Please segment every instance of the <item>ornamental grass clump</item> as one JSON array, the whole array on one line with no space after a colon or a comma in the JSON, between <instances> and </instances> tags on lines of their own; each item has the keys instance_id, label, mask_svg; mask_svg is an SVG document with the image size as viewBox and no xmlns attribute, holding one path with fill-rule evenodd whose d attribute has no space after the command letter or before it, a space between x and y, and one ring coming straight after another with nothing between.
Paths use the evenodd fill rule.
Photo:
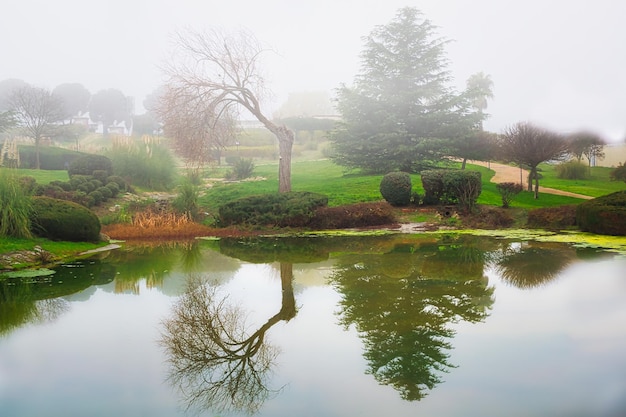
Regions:
<instances>
[{"instance_id":1,"label":"ornamental grass clump","mask_svg":"<svg viewBox=\"0 0 626 417\"><path fill-rule=\"evenodd\" d=\"M0 237L31 238L30 225L30 216L32 209L30 198L21 186L18 177L12 172L7 169L2 168L0 171Z\"/></svg>"}]
</instances>

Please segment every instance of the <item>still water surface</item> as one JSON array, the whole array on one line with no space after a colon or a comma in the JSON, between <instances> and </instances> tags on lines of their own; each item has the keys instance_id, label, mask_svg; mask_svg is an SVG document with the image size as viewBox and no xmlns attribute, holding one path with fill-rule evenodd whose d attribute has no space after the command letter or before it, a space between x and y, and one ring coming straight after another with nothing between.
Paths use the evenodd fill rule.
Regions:
<instances>
[{"instance_id":1,"label":"still water surface","mask_svg":"<svg viewBox=\"0 0 626 417\"><path fill-rule=\"evenodd\" d=\"M389 236L374 238L267 239L256 241L211 241L159 246L130 246L84 262L61 266L54 275L38 278L0 280L0 416L222 416L231 415L290 416L625 416L626 408L626 259L606 252L553 243L520 242L479 237Z\"/></svg>"}]
</instances>

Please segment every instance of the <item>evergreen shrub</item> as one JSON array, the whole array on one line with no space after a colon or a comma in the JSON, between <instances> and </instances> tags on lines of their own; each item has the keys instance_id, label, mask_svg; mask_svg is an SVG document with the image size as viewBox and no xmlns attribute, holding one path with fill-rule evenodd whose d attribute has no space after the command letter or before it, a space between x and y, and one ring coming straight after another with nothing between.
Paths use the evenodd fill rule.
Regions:
<instances>
[{"instance_id":1,"label":"evergreen shrub","mask_svg":"<svg viewBox=\"0 0 626 417\"><path fill-rule=\"evenodd\" d=\"M227 226L239 224L258 226L301 227L306 226L314 215L316 209L327 205L328 197L324 195L310 192L289 192L258 195L246 197L224 204L218 209L218 222L220 226Z\"/></svg>"},{"instance_id":2,"label":"evergreen shrub","mask_svg":"<svg viewBox=\"0 0 626 417\"><path fill-rule=\"evenodd\" d=\"M69 166L68 173L72 178L75 175L86 175L93 176L95 171L105 171L109 175L113 174L112 160L103 155L87 154L72 161Z\"/></svg>"},{"instance_id":3,"label":"evergreen shrub","mask_svg":"<svg viewBox=\"0 0 626 417\"><path fill-rule=\"evenodd\" d=\"M55 199L47 197L32 197L33 214L32 221L32 229L33 233L39 236L54 240L73 241L98 241L99 239L101 226L98 217L91 211L83 206L73 202Z\"/></svg>"},{"instance_id":4,"label":"evergreen shrub","mask_svg":"<svg viewBox=\"0 0 626 417\"><path fill-rule=\"evenodd\" d=\"M44 170L65 170L68 168L65 164L70 164L76 159L84 155L84 153L57 147L49 146L40 146L39 152L40 168ZM34 169L36 166L36 147L33 145L19 145L20 163L20 168L27 169Z\"/></svg>"},{"instance_id":5,"label":"evergreen shrub","mask_svg":"<svg viewBox=\"0 0 626 417\"><path fill-rule=\"evenodd\" d=\"M409 174L405 172L390 172L383 176L379 187L382 197L390 204L394 206L407 206L411 201L411 191L412 187L411 178Z\"/></svg>"},{"instance_id":6,"label":"evergreen shrub","mask_svg":"<svg viewBox=\"0 0 626 417\"><path fill-rule=\"evenodd\" d=\"M473 209L482 190L481 175L479 171L455 170L440 170L432 170L422 171L421 176L422 184L425 191L423 202L425 205L448 204L458 204L465 209Z\"/></svg>"},{"instance_id":7,"label":"evergreen shrub","mask_svg":"<svg viewBox=\"0 0 626 417\"><path fill-rule=\"evenodd\" d=\"M579 228L584 231L600 234L611 235L626 235L626 191L619 191L614 193L583 202L577 206L576 215L576 222Z\"/></svg>"}]
</instances>

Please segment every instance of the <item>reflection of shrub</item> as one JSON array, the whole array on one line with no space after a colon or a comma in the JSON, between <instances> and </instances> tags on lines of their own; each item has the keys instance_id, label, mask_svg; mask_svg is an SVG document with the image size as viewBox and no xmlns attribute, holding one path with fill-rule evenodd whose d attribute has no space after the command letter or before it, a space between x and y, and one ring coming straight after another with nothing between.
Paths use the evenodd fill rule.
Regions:
<instances>
[{"instance_id":1,"label":"reflection of shrub","mask_svg":"<svg viewBox=\"0 0 626 417\"><path fill-rule=\"evenodd\" d=\"M32 199L33 205L33 232L40 236L55 240L76 241L98 241L100 232L100 223L97 216L88 209L78 204L72 202L45 197L36 197Z\"/></svg>"},{"instance_id":2,"label":"reflection of shrub","mask_svg":"<svg viewBox=\"0 0 626 417\"><path fill-rule=\"evenodd\" d=\"M409 204L411 200L411 188L412 190L411 178L409 174L405 172L390 172L383 177L380 184L380 192L384 199L390 204L394 206L405 206Z\"/></svg>"},{"instance_id":3,"label":"reflection of shrub","mask_svg":"<svg viewBox=\"0 0 626 417\"><path fill-rule=\"evenodd\" d=\"M509 182L504 182L502 183L498 183L496 186L497 191L500 193L502 201L502 207L506 208L510 207L510 204L513 200L523 189L522 185L517 183Z\"/></svg>"},{"instance_id":4,"label":"reflection of shrub","mask_svg":"<svg viewBox=\"0 0 626 417\"><path fill-rule=\"evenodd\" d=\"M307 225L313 215L315 209L327 205L328 199L325 195L308 192L290 192L286 193L267 194L245 197L223 205L218 209L220 226L227 226L237 224L243 224L265 226L298 227Z\"/></svg>"},{"instance_id":5,"label":"reflection of shrub","mask_svg":"<svg viewBox=\"0 0 626 417\"><path fill-rule=\"evenodd\" d=\"M626 191L620 191L605 196L596 198L582 203L577 206L576 215L576 222L581 230L599 234L614 235L626 235Z\"/></svg>"},{"instance_id":6,"label":"reflection of shrub","mask_svg":"<svg viewBox=\"0 0 626 417\"><path fill-rule=\"evenodd\" d=\"M572 161L574 160L557 165L556 168L556 173L558 178L563 179L568 179L572 180L577 179L585 179L589 177L589 168L585 164L578 161Z\"/></svg>"}]
</instances>

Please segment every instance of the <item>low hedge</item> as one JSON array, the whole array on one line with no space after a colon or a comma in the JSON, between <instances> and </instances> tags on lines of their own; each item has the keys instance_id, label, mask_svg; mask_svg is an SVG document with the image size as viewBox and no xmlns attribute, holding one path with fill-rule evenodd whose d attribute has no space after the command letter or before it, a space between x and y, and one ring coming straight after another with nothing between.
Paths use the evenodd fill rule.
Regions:
<instances>
[{"instance_id":1,"label":"low hedge","mask_svg":"<svg viewBox=\"0 0 626 417\"><path fill-rule=\"evenodd\" d=\"M72 241L98 241L100 237L101 224L97 216L90 210L79 204L68 201L45 197L32 197L33 214L32 223L32 230L34 234L53 240Z\"/></svg>"},{"instance_id":2,"label":"low hedge","mask_svg":"<svg viewBox=\"0 0 626 417\"><path fill-rule=\"evenodd\" d=\"M222 205L218 210L218 222L220 226L239 225L293 227L305 227L313 216L316 209L327 205L328 197L324 195L310 192L289 192L285 193L265 194L246 197Z\"/></svg>"},{"instance_id":3,"label":"low hedge","mask_svg":"<svg viewBox=\"0 0 626 417\"><path fill-rule=\"evenodd\" d=\"M619 191L611 194L586 201L578 205L576 212L576 221L579 228L584 231L600 234L611 235L626 235L626 191Z\"/></svg>"}]
</instances>

